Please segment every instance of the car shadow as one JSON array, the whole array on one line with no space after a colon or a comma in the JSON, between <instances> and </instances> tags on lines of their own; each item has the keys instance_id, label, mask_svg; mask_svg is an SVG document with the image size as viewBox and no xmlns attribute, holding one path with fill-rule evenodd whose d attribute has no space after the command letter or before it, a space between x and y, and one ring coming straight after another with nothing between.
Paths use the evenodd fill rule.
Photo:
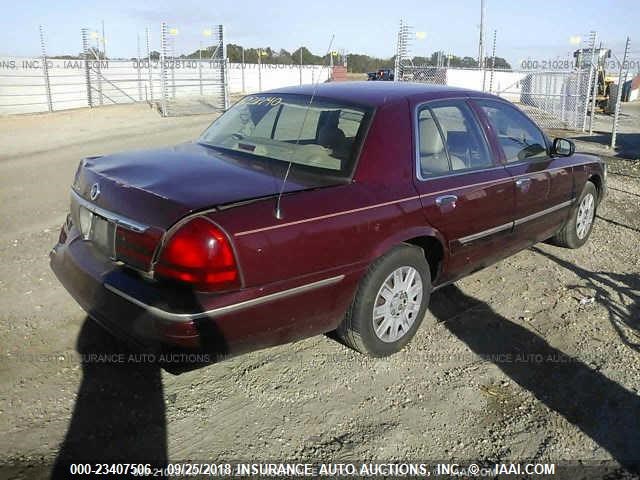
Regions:
<instances>
[{"instance_id":1,"label":"car shadow","mask_svg":"<svg viewBox=\"0 0 640 480\"><path fill-rule=\"evenodd\" d=\"M553 261L560 266L574 273L588 284L586 285L567 285L571 289L581 290L588 289L596 301L607 309L610 322L624 344L640 353L640 277L635 273L620 273L599 271L593 272L558 257L537 247L531 247L532 251Z\"/></svg>"},{"instance_id":2,"label":"car shadow","mask_svg":"<svg viewBox=\"0 0 640 480\"><path fill-rule=\"evenodd\" d=\"M636 472L640 471L640 397L621 386L579 360L566 355L535 333L495 312L489 305L465 294L457 286L448 286L434 293L430 309L434 316L452 333L462 341L476 354L491 361L521 387L529 391L541 402L562 416L590 437L626 469Z\"/></svg>"},{"instance_id":3,"label":"car shadow","mask_svg":"<svg viewBox=\"0 0 640 480\"><path fill-rule=\"evenodd\" d=\"M617 133L616 140L616 148L612 156L632 160L640 156L640 134L636 133ZM568 138L582 142L594 143L603 146L608 146L611 141L611 132L596 132L591 136L580 133L569 135Z\"/></svg>"},{"instance_id":4,"label":"car shadow","mask_svg":"<svg viewBox=\"0 0 640 480\"><path fill-rule=\"evenodd\" d=\"M640 229L635 228L628 225L623 224L614 220L604 217L599 214L596 215L597 218L613 225L627 229L635 232L639 232L640 234Z\"/></svg>"},{"instance_id":5,"label":"car shadow","mask_svg":"<svg viewBox=\"0 0 640 480\"><path fill-rule=\"evenodd\" d=\"M167 447L165 409L160 367L149 354L117 339L91 319L87 317L82 325L76 347L82 363L82 378L69 426L53 467L51 478L56 479L71 478L70 465L79 463L100 464L109 463L150 464L152 468L160 468L167 464ZM134 478L134 475L118 474L109 478Z\"/></svg>"},{"instance_id":6,"label":"car shadow","mask_svg":"<svg viewBox=\"0 0 640 480\"><path fill-rule=\"evenodd\" d=\"M87 315L81 328L76 344L82 367L82 380L77 394L72 417L52 469L51 479L71 479L70 464L114 464L149 465L150 471L141 477L167 478L162 470L168 462L165 401L161 374L163 370L175 375L213 364L229 356L228 345L225 338L213 322L202 320L195 324L200 340L200 348L190 350L163 346L151 341L140 343L115 328L120 320L134 325L142 318L118 319L113 323L100 324ZM129 475L118 472L114 475L100 475L101 478L141 478L140 472L128 471ZM98 290L93 301L94 305L101 305L108 301L106 291ZM197 302L194 295L189 302Z\"/></svg>"},{"instance_id":7,"label":"car shadow","mask_svg":"<svg viewBox=\"0 0 640 480\"><path fill-rule=\"evenodd\" d=\"M627 190L616 188L609 185L607 186L607 190L614 191L615 191L629 195L633 196L640 197L640 194L634 193Z\"/></svg>"},{"instance_id":8,"label":"car shadow","mask_svg":"<svg viewBox=\"0 0 640 480\"><path fill-rule=\"evenodd\" d=\"M620 176L623 177L635 179L640 179L640 176L631 175L626 173L610 171L609 173L608 171L608 175Z\"/></svg>"}]
</instances>

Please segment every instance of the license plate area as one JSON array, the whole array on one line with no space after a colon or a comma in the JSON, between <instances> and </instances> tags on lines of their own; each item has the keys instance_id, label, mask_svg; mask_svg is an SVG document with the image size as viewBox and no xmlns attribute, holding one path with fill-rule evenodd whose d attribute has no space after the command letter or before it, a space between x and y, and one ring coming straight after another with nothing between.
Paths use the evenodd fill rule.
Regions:
<instances>
[{"instance_id":1,"label":"license plate area","mask_svg":"<svg viewBox=\"0 0 640 480\"><path fill-rule=\"evenodd\" d=\"M113 259L115 258L115 233L116 225L113 223L81 206L80 213L81 220L80 222L82 234L84 239L92 243L93 246L102 253Z\"/></svg>"}]
</instances>

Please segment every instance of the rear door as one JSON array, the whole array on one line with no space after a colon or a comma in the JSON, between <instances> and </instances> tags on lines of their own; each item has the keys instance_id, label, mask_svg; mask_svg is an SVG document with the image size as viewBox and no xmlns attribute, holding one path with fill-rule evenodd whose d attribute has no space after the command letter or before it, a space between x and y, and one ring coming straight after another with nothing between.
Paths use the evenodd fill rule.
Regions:
<instances>
[{"instance_id":1,"label":"rear door","mask_svg":"<svg viewBox=\"0 0 640 480\"><path fill-rule=\"evenodd\" d=\"M427 221L441 232L446 240L450 255L445 269L446 275L441 281L449 281L495 261L508 243L513 224L515 194L513 181L509 173L495 158L473 111L464 99L426 102L420 105L415 110L416 184Z\"/></svg>"},{"instance_id":2,"label":"rear door","mask_svg":"<svg viewBox=\"0 0 640 480\"><path fill-rule=\"evenodd\" d=\"M504 101L487 99L479 99L474 101L487 118L488 123L502 149L506 169L514 177L515 193L515 222L514 233L519 246L524 247L529 244L547 239L555 233L566 220L573 195L573 184L570 163L566 158L555 158L550 155L546 138L534 122L512 105Z\"/></svg>"}]
</instances>

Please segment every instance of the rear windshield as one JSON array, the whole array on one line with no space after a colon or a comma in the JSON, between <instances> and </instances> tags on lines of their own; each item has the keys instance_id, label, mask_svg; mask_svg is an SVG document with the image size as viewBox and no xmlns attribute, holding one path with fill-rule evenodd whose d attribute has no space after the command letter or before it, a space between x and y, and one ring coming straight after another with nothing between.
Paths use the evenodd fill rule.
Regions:
<instances>
[{"instance_id":1,"label":"rear windshield","mask_svg":"<svg viewBox=\"0 0 640 480\"><path fill-rule=\"evenodd\" d=\"M350 176L370 114L366 108L318 98L302 95L281 94L277 95L252 95L245 97L219 118L204 132L199 141L206 144L297 165L303 166L305 170L323 172L332 176Z\"/></svg>"}]
</instances>

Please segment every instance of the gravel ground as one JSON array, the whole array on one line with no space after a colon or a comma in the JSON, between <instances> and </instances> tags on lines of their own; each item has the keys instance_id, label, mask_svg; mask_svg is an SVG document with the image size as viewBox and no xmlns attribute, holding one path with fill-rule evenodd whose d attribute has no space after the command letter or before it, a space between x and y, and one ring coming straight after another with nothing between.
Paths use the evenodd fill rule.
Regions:
<instances>
[{"instance_id":1,"label":"gravel ground","mask_svg":"<svg viewBox=\"0 0 640 480\"><path fill-rule=\"evenodd\" d=\"M67 211L68 187L78 160L85 155L176 143L193 138L213 119L209 116L163 119L142 106L118 106L100 109L0 119L0 183L2 195L2 228L0 232L0 301L1 305L0 414L0 477L46 478L46 470L28 469L28 465L51 465L60 451L80 461L100 453L106 459L196 461L303 459L318 461L399 460L455 460L615 461L628 465L640 457L640 258L637 251L640 238L640 162L609 158L609 195L600 210L590 242L575 252L542 243L433 294L430 311L415 339L401 353L386 359L368 359L323 336L246 355L175 376L147 362L119 364L80 362L77 353L122 352L124 347L94 325L58 283L49 269L47 256Z\"/></svg>"}]
</instances>

